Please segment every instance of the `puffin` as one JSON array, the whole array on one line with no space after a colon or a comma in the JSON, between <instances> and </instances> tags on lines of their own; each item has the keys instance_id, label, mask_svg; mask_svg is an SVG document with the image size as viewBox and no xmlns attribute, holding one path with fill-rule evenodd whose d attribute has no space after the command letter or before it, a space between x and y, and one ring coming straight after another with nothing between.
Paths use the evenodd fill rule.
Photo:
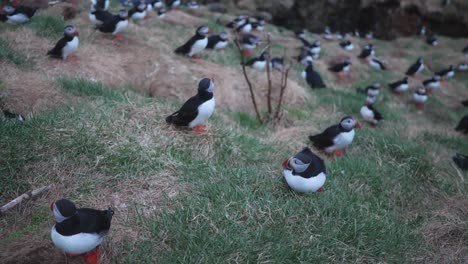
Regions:
<instances>
[{"instance_id":1,"label":"puffin","mask_svg":"<svg viewBox=\"0 0 468 264\"><path fill-rule=\"evenodd\" d=\"M257 21L253 22L252 25L253 29L257 31L263 31L266 24L265 19L263 18L257 18Z\"/></svg>"},{"instance_id":2,"label":"puffin","mask_svg":"<svg viewBox=\"0 0 468 264\"><path fill-rule=\"evenodd\" d=\"M321 50L321 42L319 40L315 40L317 41L314 41L312 45L309 46L310 52L311 50L311 53L315 54L319 54Z\"/></svg>"},{"instance_id":3,"label":"puffin","mask_svg":"<svg viewBox=\"0 0 468 264\"><path fill-rule=\"evenodd\" d=\"M324 32L323 38L328 40L332 40L333 39L333 35L329 26L326 26Z\"/></svg>"},{"instance_id":4,"label":"puffin","mask_svg":"<svg viewBox=\"0 0 468 264\"><path fill-rule=\"evenodd\" d=\"M357 91L359 93L361 93L372 96L378 96L382 87L380 83L378 82L376 82L371 85L365 88L366 89L358 88Z\"/></svg>"},{"instance_id":5,"label":"puffin","mask_svg":"<svg viewBox=\"0 0 468 264\"><path fill-rule=\"evenodd\" d=\"M418 30L420 35L422 36L426 35L426 27L423 25L422 24L419 28L419 30Z\"/></svg>"},{"instance_id":6,"label":"puffin","mask_svg":"<svg viewBox=\"0 0 468 264\"><path fill-rule=\"evenodd\" d=\"M160 9L164 7L164 2L163 4L162 0L151 0L150 3L151 6L152 4L153 9Z\"/></svg>"},{"instance_id":7,"label":"puffin","mask_svg":"<svg viewBox=\"0 0 468 264\"><path fill-rule=\"evenodd\" d=\"M191 129L197 134L206 133L206 126L202 124L210 118L214 111L215 107L215 100L213 95L214 85L212 80L208 78L204 78L199 82L197 95L194 96L184 103L182 107L177 111L166 118L166 122L178 126L187 127Z\"/></svg>"},{"instance_id":8,"label":"puffin","mask_svg":"<svg viewBox=\"0 0 468 264\"><path fill-rule=\"evenodd\" d=\"M241 38L240 39L239 44L242 51L243 49L244 55L249 56L250 56L250 50L252 50L256 48L260 43L260 39L256 36L251 34L243 34Z\"/></svg>"},{"instance_id":9,"label":"puffin","mask_svg":"<svg viewBox=\"0 0 468 264\"><path fill-rule=\"evenodd\" d=\"M377 125L383 118L382 114L375 109L372 104L367 104L367 103L361 107L360 112L360 113L362 117L365 121L374 125Z\"/></svg>"},{"instance_id":10,"label":"puffin","mask_svg":"<svg viewBox=\"0 0 468 264\"><path fill-rule=\"evenodd\" d=\"M459 154L461 153L456 153L456 155L452 157L453 160L458 167L464 171L467 171L468 169L468 157L467 155Z\"/></svg>"},{"instance_id":11,"label":"puffin","mask_svg":"<svg viewBox=\"0 0 468 264\"><path fill-rule=\"evenodd\" d=\"M304 29L300 29L300 30L295 31L295 36L299 39L304 39L306 38L306 34Z\"/></svg>"},{"instance_id":12,"label":"puffin","mask_svg":"<svg viewBox=\"0 0 468 264\"><path fill-rule=\"evenodd\" d=\"M207 49L224 50L228 44L229 42L229 36L227 32L221 32L220 34L216 35L212 35L208 37L208 40Z\"/></svg>"},{"instance_id":13,"label":"puffin","mask_svg":"<svg viewBox=\"0 0 468 264\"><path fill-rule=\"evenodd\" d=\"M468 58L468 45L465 47L463 47L465 48L461 51L466 55L464 56Z\"/></svg>"},{"instance_id":14,"label":"puffin","mask_svg":"<svg viewBox=\"0 0 468 264\"><path fill-rule=\"evenodd\" d=\"M164 18L166 13L166 9L164 8L159 8L157 12L159 18Z\"/></svg>"},{"instance_id":15,"label":"puffin","mask_svg":"<svg viewBox=\"0 0 468 264\"><path fill-rule=\"evenodd\" d=\"M35 14L37 10L36 8L32 8L25 6L17 6L15 7L11 5L6 5L2 9L6 16L7 20L6 22L14 24L20 24L28 22L34 15Z\"/></svg>"},{"instance_id":16,"label":"puffin","mask_svg":"<svg viewBox=\"0 0 468 264\"><path fill-rule=\"evenodd\" d=\"M428 95L425 88L421 87L417 89L415 93L413 93L412 98L414 104L418 109L422 109L424 108L424 104L426 103L428 99Z\"/></svg>"},{"instance_id":17,"label":"puffin","mask_svg":"<svg viewBox=\"0 0 468 264\"><path fill-rule=\"evenodd\" d=\"M113 15L109 12L98 8L94 5L92 5L90 9L90 11L89 18L92 23L96 25L100 25L104 23L104 22L113 18Z\"/></svg>"},{"instance_id":18,"label":"puffin","mask_svg":"<svg viewBox=\"0 0 468 264\"><path fill-rule=\"evenodd\" d=\"M337 32L336 34L336 38L337 40L341 40L345 37L344 36L341 32Z\"/></svg>"},{"instance_id":19,"label":"puffin","mask_svg":"<svg viewBox=\"0 0 468 264\"><path fill-rule=\"evenodd\" d=\"M366 99L366 104L374 104L377 100L378 98L379 97L371 94L367 94Z\"/></svg>"},{"instance_id":20,"label":"puffin","mask_svg":"<svg viewBox=\"0 0 468 264\"><path fill-rule=\"evenodd\" d=\"M460 63L457 67L458 71L468 71L468 63Z\"/></svg>"},{"instance_id":21,"label":"puffin","mask_svg":"<svg viewBox=\"0 0 468 264\"><path fill-rule=\"evenodd\" d=\"M333 72L337 73L340 79L343 78L343 74L350 71L351 60L348 58L342 62L334 65L329 68L328 69Z\"/></svg>"},{"instance_id":22,"label":"puffin","mask_svg":"<svg viewBox=\"0 0 468 264\"><path fill-rule=\"evenodd\" d=\"M339 43L340 47L347 51L352 51L354 49L354 45L352 44L350 40L346 40L348 41L344 41Z\"/></svg>"},{"instance_id":23,"label":"puffin","mask_svg":"<svg viewBox=\"0 0 468 264\"><path fill-rule=\"evenodd\" d=\"M425 66L422 58L420 58L422 57L418 58L416 62L410 66L406 72L406 75L410 76L414 76L418 73L422 72L424 70Z\"/></svg>"},{"instance_id":24,"label":"puffin","mask_svg":"<svg viewBox=\"0 0 468 264\"><path fill-rule=\"evenodd\" d=\"M373 37L373 33L374 32L370 31L366 33L365 36L366 39L372 39Z\"/></svg>"},{"instance_id":25,"label":"puffin","mask_svg":"<svg viewBox=\"0 0 468 264\"><path fill-rule=\"evenodd\" d=\"M307 66L305 70L303 71L302 76L304 78L311 88L326 88L326 86L318 72L315 71L313 67L313 63L309 61Z\"/></svg>"},{"instance_id":26,"label":"puffin","mask_svg":"<svg viewBox=\"0 0 468 264\"><path fill-rule=\"evenodd\" d=\"M3 114L5 119L9 119L19 121L21 122L26 120L24 116L20 114L16 114L11 112L7 110L3 110Z\"/></svg>"},{"instance_id":27,"label":"puffin","mask_svg":"<svg viewBox=\"0 0 468 264\"><path fill-rule=\"evenodd\" d=\"M244 24L245 18L245 17L241 15L242 16L239 16L235 18L231 21L224 25L227 27L230 28L237 28L243 24Z\"/></svg>"},{"instance_id":28,"label":"puffin","mask_svg":"<svg viewBox=\"0 0 468 264\"><path fill-rule=\"evenodd\" d=\"M308 62L313 62L316 56L316 54L314 54L311 52L309 51L311 50L305 47L302 47L299 55L297 58L298 62L305 66L309 65L308 64Z\"/></svg>"},{"instance_id":29,"label":"puffin","mask_svg":"<svg viewBox=\"0 0 468 264\"><path fill-rule=\"evenodd\" d=\"M389 83L388 85L392 92L399 94L404 92L408 90L409 89L408 78L409 77L404 77L403 79L395 82Z\"/></svg>"},{"instance_id":30,"label":"puffin","mask_svg":"<svg viewBox=\"0 0 468 264\"><path fill-rule=\"evenodd\" d=\"M440 82L441 78L439 75L435 75L431 78L423 81L423 85L426 89L428 94L432 92L432 90L436 89L440 87Z\"/></svg>"},{"instance_id":31,"label":"puffin","mask_svg":"<svg viewBox=\"0 0 468 264\"><path fill-rule=\"evenodd\" d=\"M141 20L145 18L147 14L147 5L144 3L142 2L137 5L136 5L131 9L128 12L128 16L132 18L133 20L138 21L136 20Z\"/></svg>"},{"instance_id":32,"label":"puffin","mask_svg":"<svg viewBox=\"0 0 468 264\"><path fill-rule=\"evenodd\" d=\"M107 11L109 8L110 4L110 0L91 0L92 4L92 6L97 6L95 7L99 10L102 10Z\"/></svg>"},{"instance_id":33,"label":"puffin","mask_svg":"<svg viewBox=\"0 0 468 264\"><path fill-rule=\"evenodd\" d=\"M167 2L167 6L171 9L176 9L179 5L180 7L181 2L180 0L170 0Z\"/></svg>"},{"instance_id":34,"label":"puffin","mask_svg":"<svg viewBox=\"0 0 468 264\"><path fill-rule=\"evenodd\" d=\"M110 19L106 21L104 21L104 23L100 25L96 25L96 29L104 33L111 33L118 39L123 39L123 36L120 35L119 32L128 26L128 11L124 9L123 9L119 11L119 14L114 16Z\"/></svg>"},{"instance_id":35,"label":"puffin","mask_svg":"<svg viewBox=\"0 0 468 264\"><path fill-rule=\"evenodd\" d=\"M198 1L192 0L188 2L187 1L187 6L189 10L195 10L199 9L199 4L196 2Z\"/></svg>"},{"instance_id":36,"label":"puffin","mask_svg":"<svg viewBox=\"0 0 468 264\"><path fill-rule=\"evenodd\" d=\"M284 67L284 60L285 59L276 57L271 59L271 66L272 68L277 70L282 71Z\"/></svg>"},{"instance_id":37,"label":"puffin","mask_svg":"<svg viewBox=\"0 0 468 264\"><path fill-rule=\"evenodd\" d=\"M359 30L355 29L353 33L355 37L360 37L360 34Z\"/></svg>"},{"instance_id":38,"label":"puffin","mask_svg":"<svg viewBox=\"0 0 468 264\"><path fill-rule=\"evenodd\" d=\"M54 48L48 51L47 55L48 55L53 58L58 58L64 60L66 60L72 53L76 51L79 45L79 32L71 25L69 25L65 27L64 32L64 37L61 38L56 44Z\"/></svg>"},{"instance_id":39,"label":"puffin","mask_svg":"<svg viewBox=\"0 0 468 264\"><path fill-rule=\"evenodd\" d=\"M448 69L445 69L435 73L437 75L441 77L443 81L452 78L455 74L454 65L450 65Z\"/></svg>"},{"instance_id":40,"label":"puffin","mask_svg":"<svg viewBox=\"0 0 468 264\"><path fill-rule=\"evenodd\" d=\"M383 62L375 58L371 58L369 61L369 65L373 68L377 70L385 70L387 69L385 65L384 66Z\"/></svg>"},{"instance_id":41,"label":"puffin","mask_svg":"<svg viewBox=\"0 0 468 264\"><path fill-rule=\"evenodd\" d=\"M246 33L250 33L252 30L252 23L251 25L250 20L248 16L244 21L244 23L237 27L236 30L238 32L246 34Z\"/></svg>"},{"instance_id":42,"label":"puffin","mask_svg":"<svg viewBox=\"0 0 468 264\"><path fill-rule=\"evenodd\" d=\"M428 36L427 35L426 42L427 44L431 46L437 46L438 44L437 38L435 34L433 34Z\"/></svg>"},{"instance_id":43,"label":"puffin","mask_svg":"<svg viewBox=\"0 0 468 264\"><path fill-rule=\"evenodd\" d=\"M303 149L292 157L287 159L282 163L284 179L289 187L294 191L300 193L321 192L324 190L322 186L324 185L327 175L324 161L310 150L308 147L304 147Z\"/></svg>"},{"instance_id":44,"label":"puffin","mask_svg":"<svg viewBox=\"0 0 468 264\"><path fill-rule=\"evenodd\" d=\"M249 66L257 70L264 70L266 66L268 56L269 56L268 52L263 52L260 56L255 58L251 59L244 64L247 66Z\"/></svg>"},{"instance_id":45,"label":"puffin","mask_svg":"<svg viewBox=\"0 0 468 264\"><path fill-rule=\"evenodd\" d=\"M61 199L51 203L50 207L56 222L51 231L51 238L54 245L69 256L74 256L86 254L86 259L88 263L98 263L98 249L103 240L110 230L112 218L115 212L110 208L106 210L99 210L87 208L76 208L75 204L69 200L65 199Z\"/></svg>"},{"instance_id":46,"label":"puffin","mask_svg":"<svg viewBox=\"0 0 468 264\"><path fill-rule=\"evenodd\" d=\"M185 44L179 47L175 50L175 53L184 55L189 57L193 57L196 54L202 51L207 47L208 43L208 39L207 35L210 31L208 27L204 26L201 26L197 28L195 35L188 40Z\"/></svg>"},{"instance_id":47,"label":"puffin","mask_svg":"<svg viewBox=\"0 0 468 264\"><path fill-rule=\"evenodd\" d=\"M358 58L363 59L367 59L371 56L374 56L375 54L374 48L373 44L367 44L363 49L358 57Z\"/></svg>"},{"instance_id":48,"label":"puffin","mask_svg":"<svg viewBox=\"0 0 468 264\"><path fill-rule=\"evenodd\" d=\"M355 132L354 129L355 128L361 129L361 124L351 116L347 116L342 118L339 124L328 127L325 131L319 134L309 136L309 140L312 141L313 145L317 148L324 151L329 154L333 153L338 156L344 155L344 149L353 142Z\"/></svg>"},{"instance_id":49,"label":"puffin","mask_svg":"<svg viewBox=\"0 0 468 264\"><path fill-rule=\"evenodd\" d=\"M460 121L455 130L464 134L468 134L468 115L465 115Z\"/></svg>"}]
</instances>

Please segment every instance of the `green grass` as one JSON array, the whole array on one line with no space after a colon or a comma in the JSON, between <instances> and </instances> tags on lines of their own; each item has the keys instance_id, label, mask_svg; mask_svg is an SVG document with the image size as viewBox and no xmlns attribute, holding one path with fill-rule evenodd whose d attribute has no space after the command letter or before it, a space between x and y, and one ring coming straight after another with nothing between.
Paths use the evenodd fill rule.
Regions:
<instances>
[{"instance_id":1,"label":"green grass","mask_svg":"<svg viewBox=\"0 0 468 264\"><path fill-rule=\"evenodd\" d=\"M25 65L27 61L25 56L24 56L20 53L12 48L6 40L2 38L0 38L0 61L4 60L10 63L14 64L18 66L23 66Z\"/></svg>"},{"instance_id":2,"label":"green grass","mask_svg":"<svg viewBox=\"0 0 468 264\"><path fill-rule=\"evenodd\" d=\"M61 17L48 15L34 15L31 21L26 24L26 26L32 29L38 36L47 38L55 40L60 38L63 34L66 23Z\"/></svg>"}]
</instances>

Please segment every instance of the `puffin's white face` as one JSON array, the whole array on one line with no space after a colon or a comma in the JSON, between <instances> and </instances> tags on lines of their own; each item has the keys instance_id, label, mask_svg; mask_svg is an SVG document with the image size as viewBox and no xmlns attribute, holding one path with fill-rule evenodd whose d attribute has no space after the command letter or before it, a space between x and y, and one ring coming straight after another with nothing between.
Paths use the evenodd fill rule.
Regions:
<instances>
[{"instance_id":1,"label":"puffin's white face","mask_svg":"<svg viewBox=\"0 0 468 264\"><path fill-rule=\"evenodd\" d=\"M8 5L4 7L3 6L3 11L8 15L14 13L15 9L14 7Z\"/></svg>"},{"instance_id":2,"label":"puffin's white face","mask_svg":"<svg viewBox=\"0 0 468 264\"><path fill-rule=\"evenodd\" d=\"M126 10L120 10L119 13L119 17L123 19L127 19L128 17L128 11Z\"/></svg>"},{"instance_id":3,"label":"puffin's white face","mask_svg":"<svg viewBox=\"0 0 468 264\"><path fill-rule=\"evenodd\" d=\"M140 11L144 11L146 8L146 4L144 3L142 3L138 5L137 9Z\"/></svg>"},{"instance_id":4,"label":"puffin's white face","mask_svg":"<svg viewBox=\"0 0 468 264\"><path fill-rule=\"evenodd\" d=\"M356 127L359 128L361 128L361 126L359 122L353 118L352 117L348 117L344 119L343 119L340 124L346 131L350 131Z\"/></svg>"},{"instance_id":5,"label":"puffin's white face","mask_svg":"<svg viewBox=\"0 0 468 264\"><path fill-rule=\"evenodd\" d=\"M296 172L301 173L303 172L309 167L310 163L305 163L303 162L299 159L295 158L291 158L289 162L289 166L291 166Z\"/></svg>"},{"instance_id":6,"label":"puffin's white face","mask_svg":"<svg viewBox=\"0 0 468 264\"><path fill-rule=\"evenodd\" d=\"M221 32L219 36L220 36L221 39L225 40L229 40L229 36L228 33L224 32Z\"/></svg>"},{"instance_id":7,"label":"puffin's white face","mask_svg":"<svg viewBox=\"0 0 468 264\"><path fill-rule=\"evenodd\" d=\"M67 217L65 217L61 214L56 205L55 202L51 204L52 209L51 207L54 216L56 220L56 222L60 223L61 222L67 219Z\"/></svg>"},{"instance_id":8,"label":"puffin's white face","mask_svg":"<svg viewBox=\"0 0 468 264\"><path fill-rule=\"evenodd\" d=\"M64 31L67 36L78 36L78 33L73 26L67 26Z\"/></svg>"},{"instance_id":9,"label":"puffin's white face","mask_svg":"<svg viewBox=\"0 0 468 264\"><path fill-rule=\"evenodd\" d=\"M210 80L210 85L208 89L207 90L208 92L213 93L214 89L214 85L213 80Z\"/></svg>"},{"instance_id":10,"label":"puffin's white face","mask_svg":"<svg viewBox=\"0 0 468 264\"><path fill-rule=\"evenodd\" d=\"M200 27L197 31L197 33L202 34L200 35L205 35L209 33L209 28L205 26Z\"/></svg>"}]
</instances>

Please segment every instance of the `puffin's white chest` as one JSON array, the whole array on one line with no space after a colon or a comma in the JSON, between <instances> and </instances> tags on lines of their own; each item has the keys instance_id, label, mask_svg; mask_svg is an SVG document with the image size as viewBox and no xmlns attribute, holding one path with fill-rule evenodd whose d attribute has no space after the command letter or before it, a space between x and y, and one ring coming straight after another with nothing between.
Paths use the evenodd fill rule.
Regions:
<instances>
[{"instance_id":1,"label":"puffin's white chest","mask_svg":"<svg viewBox=\"0 0 468 264\"><path fill-rule=\"evenodd\" d=\"M313 47L310 49L311 53L317 54L320 53L321 49L321 47L319 46L315 47Z\"/></svg>"},{"instance_id":2,"label":"puffin's white chest","mask_svg":"<svg viewBox=\"0 0 468 264\"><path fill-rule=\"evenodd\" d=\"M94 24L98 25L102 24L102 21L97 20L95 14L91 13L90 12L89 17L90 21Z\"/></svg>"},{"instance_id":3,"label":"puffin's white chest","mask_svg":"<svg viewBox=\"0 0 468 264\"><path fill-rule=\"evenodd\" d=\"M306 79L307 75L307 73L304 69L304 71L302 71L301 76L303 79Z\"/></svg>"},{"instance_id":4,"label":"puffin's white chest","mask_svg":"<svg viewBox=\"0 0 468 264\"><path fill-rule=\"evenodd\" d=\"M434 89L439 88L440 86L440 82L438 81L433 81L435 82L431 82L427 84L427 88Z\"/></svg>"},{"instance_id":5,"label":"puffin's white chest","mask_svg":"<svg viewBox=\"0 0 468 264\"><path fill-rule=\"evenodd\" d=\"M418 73L423 71L425 67L424 64L421 64L417 71Z\"/></svg>"},{"instance_id":6,"label":"puffin's white chest","mask_svg":"<svg viewBox=\"0 0 468 264\"><path fill-rule=\"evenodd\" d=\"M9 24L10 23L17 24L21 24L29 21L30 19L24 14L20 13L11 16L7 16Z\"/></svg>"},{"instance_id":7,"label":"puffin's white chest","mask_svg":"<svg viewBox=\"0 0 468 264\"><path fill-rule=\"evenodd\" d=\"M413 101L417 103L424 103L428 100L428 96L426 95L421 95L417 93L414 93L413 96Z\"/></svg>"},{"instance_id":8,"label":"puffin's white chest","mask_svg":"<svg viewBox=\"0 0 468 264\"><path fill-rule=\"evenodd\" d=\"M124 20L122 20L117 23L114 31L112 34L115 35L117 34L126 27L128 26L128 20L126 19Z\"/></svg>"},{"instance_id":9,"label":"puffin's white chest","mask_svg":"<svg viewBox=\"0 0 468 264\"><path fill-rule=\"evenodd\" d=\"M266 65L266 61L264 60L262 61L255 61L252 65L253 68L257 70L261 70L265 69Z\"/></svg>"},{"instance_id":10,"label":"puffin's white chest","mask_svg":"<svg viewBox=\"0 0 468 264\"><path fill-rule=\"evenodd\" d=\"M350 68L350 66L348 65L344 67L342 71L345 72L349 72Z\"/></svg>"},{"instance_id":11,"label":"puffin's white chest","mask_svg":"<svg viewBox=\"0 0 468 264\"><path fill-rule=\"evenodd\" d=\"M354 49L354 45L352 44L348 44L350 45L347 45L343 48L347 51L352 51Z\"/></svg>"},{"instance_id":12,"label":"puffin's white chest","mask_svg":"<svg viewBox=\"0 0 468 264\"><path fill-rule=\"evenodd\" d=\"M334 145L325 149L328 152L332 152L336 150L341 150L345 149L348 145L352 143L355 134L354 129L349 132L343 132L337 135L333 140Z\"/></svg>"},{"instance_id":13,"label":"puffin's white chest","mask_svg":"<svg viewBox=\"0 0 468 264\"><path fill-rule=\"evenodd\" d=\"M214 47L214 49L223 49L227 46L229 42L227 41L220 41L216 43Z\"/></svg>"},{"instance_id":14,"label":"puffin's white chest","mask_svg":"<svg viewBox=\"0 0 468 264\"><path fill-rule=\"evenodd\" d=\"M190 57L197 53L198 53L205 49L208 43L208 39L206 36L205 38L195 41L191 47L189 54L188 54Z\"/></svg>"},{"instance_id":15,"label":"puffin's white chest","mask_svg":"<svg viewBox=\"0 0 468 264\"><path fill-rule=\"evenodd\" d=\"M132 19L135 20L141 20L145 18L147 13L147 11L145 10L141 12L136 12L132 15Z\"/></svg>"},{"instance_id":16,"label":"puffin's white chest","mask_svg":"<svg viewBox=\"0 0 468 264\"><path fill-rule=\"evenodd\" d=\"M77 254L82 254L88 252L92 250L97 246L101 244L103 237L98 234L94 233L80 233L75 235L69 236L64 236L60 234L56 231L55 226L51 229L51 238L54 245L63 251L68 253Z\"/></svg>"},{"instance_id":17,"label":"puffin's white chest","mask_svg":"<svg viewBox=\"0 0 468 264\"><path fill-rule=\"evenodd\" d=\"M395 90L397 92L403 92L409 89L409 85L407 84L402 84L398 86Z\"/></svg>"},{"instance_id":18,"label":"puffin's white chest","mask_svg":"<svg viewBox=\"0 0 468 264\"><path fill-rule=\"evenodd\" d=\"M360 113L364 120L371 123L377 124L378 122L374 117L374 112L366 106L364 106L360 109Z\"/></svg>"},{"instance_id":19,"label":"puffin's white chest","mask_svg":"<svg viewBox=\"0 0 468 264\"><path fill-rule=\"evenodd\" d=\"M189 123L188 127L191 128L202 124L210 118L214 111L215 107L215 101L214 96L213 98L205 102L198 107L198 114L196 118L192 121Z\"/></svg>"},{"instance_id":20,"label":"puffin's white chest","mask_svg":"<svg viewBox=\"0 0 468 264\"><path fill-rule=\"evenodd\" d=\"M252 25L249 23L245 25L241 28L241 32L244 33L250 33L252 30Z\"/></svg>"},{"instance_id":21,"label":"puffin's white chest","mask_svg":"<svg viewBox=\"0 0 468 264\"><path fill-rule=\"evenodd\" d=\"M62 57L64 60L67 59L68 56L75 51L76 51L79 45L79 40L77 36L73 36L75 37L65 45L62 50Z\"/></svg>"},{"instance_id":22,"label":"puffin's white chest","mask_svg":"<svg viewBox=\"0 0 468 264\"><path fill-rule=\"evenodd\" d=\"M452 70L448 72L445 76L447 78L452 78L455 74L456 73Z\"/></svg>"},{"instance_id":23,"label":"puffin's white chest","mask_svg":"<svg viewBox=\"0 0 468 264\"><path fill-rule=\"evenodd\" d=\"M284 171L283 169L283 174L287 183L289 187L295 191L300 193L315 192L323 186L326 180L326 174L322 172L317 175L317 176L309 178L304 178L300 176L296 176L292 174L292 170L289 170L285 169Z\"/></svg>"},{"instance_id":24,"label":"puffin's white chest","mask_svg":"<svg viewBox=\"0 0 468 264\"><path fill-rule=\"evenodd\" d=\"M373 60L369 60L371 61L369 62L372 67L377 70L382 70L382 68L380 64Z\"/></svg>"}]
</instances>

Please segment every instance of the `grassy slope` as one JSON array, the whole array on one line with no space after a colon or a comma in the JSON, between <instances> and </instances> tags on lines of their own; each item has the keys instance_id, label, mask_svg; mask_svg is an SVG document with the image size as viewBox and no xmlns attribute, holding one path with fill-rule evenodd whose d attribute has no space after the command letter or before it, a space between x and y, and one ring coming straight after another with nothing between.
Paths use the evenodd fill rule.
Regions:
<instances>
[{"instance_id":1,"label":"grassy slope","mask_svg":"<svg viewBox=\"0 0 468 264\"><path fill-rule=\"evenodd\" d=\"M432 98L423 117L405 104L393 104L393 97L384 90L383 100L379 105L387 120L380 128L360 130L348 155L333 162L327 161L328 177L323 194L297 195L287 190L281 179L281 161L297 151L297 145L307 145L306 136L290 135L291 144L273 137L285 127L273 128L261 125L248 115L219 108L209 127L210 133L199 137L164 125L164 109L175 108L181 103L160 99L148 98L127 87L111 90L102 84L79 79L59 78L54 81L68 99L66 105L40 113L24 124L0 122L0 199L2 203L33 187L53 183L55 191L76 201L81 205L95 204L104 208L117 194L127 201L133 201L135 211L116 210L116 234L111 233L105 247L113 259L131 263L149 263L200 262L209 263L226 261L235 262L409 262L429 257L430 244L424 243L421 229L432 220L433 213L447 197L460 197L466 194L466 174L460 179L448 156L434 159L434 154L452 155L455 151L468 153L466 138L432 129L430 124L452 127L464 112L454 110L442 100ZM286 117L292 127L320 130L334 122L346 113L357 115L363 99L350 89L341 89L331 76L325 76L333 89L312 92L314 99L299 106L287 106ZM4 243L14 243L28 236L47 237L50 222L46 199L37 202L27 219L22 218L19 209L6 217L5 222L15 225L13 230L1 229ZM147 181L165 182L168 172L177 179L169 185L180 191L177 196L164 195L152 201L152 196L143 197L148 203L137 200L140 185L131 196L125 197L126 190L136 182ZM8 41L0 38L0 59L19 67L26 63L20 52L8 45ZM56 19L39 17L28 26L40 32L45 27L52 29L41 36L53 38L63 22ZM357 87L379 80L383 83L398 78L396 73L375 73L367 80L362 80L350 86ZM231 46L225 57L211 54L204 57L227 67L237 67L228 57L235 58L235 51ZM122 231L135 229L136 222L140 231L137 239L115 239ZM415 122L421 122L430 127L408 139L409 131ZM377 47L386 52L394 48L392 44L378 41ZM468 79L464 76L454 81L459 86L468 86ZM145 215L148 204L154 204L157 209ZM457 47L459 41L442 39ZM409 65L415 55L401 62Z\"/></svg>"}]
</instances>

